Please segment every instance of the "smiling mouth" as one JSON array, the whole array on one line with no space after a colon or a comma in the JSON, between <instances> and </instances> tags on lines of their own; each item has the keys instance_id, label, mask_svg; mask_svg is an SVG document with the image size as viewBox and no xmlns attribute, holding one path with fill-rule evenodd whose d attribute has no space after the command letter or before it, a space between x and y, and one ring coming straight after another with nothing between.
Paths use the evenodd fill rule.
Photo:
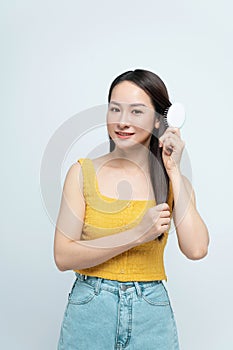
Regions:
<instances>
[{"instance_id":1,"label":"smiling mouth","mask_svg":"<svg viewBox=\"0 0 233 350\"><path fill-rule=\"evenodd\" d=\"M120 132L116 131L115 133L120 136L130 136L134 135L134 133L122 132Z\"/></svg>"}]
</instances>

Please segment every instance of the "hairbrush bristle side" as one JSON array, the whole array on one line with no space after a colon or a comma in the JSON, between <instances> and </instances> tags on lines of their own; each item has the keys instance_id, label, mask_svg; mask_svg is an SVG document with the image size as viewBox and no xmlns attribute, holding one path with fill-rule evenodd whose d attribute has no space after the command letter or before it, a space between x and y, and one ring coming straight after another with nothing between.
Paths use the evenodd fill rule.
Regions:
<instances>
[{"instance_id":1,"label":"hairbrush bristle side","mask_svg":"<svg viewBox=\"0 0 233 350\"><path fill-rule=\"evenodd\" d=\"M169 126L167 119L167 115L169 108L168 106L164 111L163 115L164 119L164 123L166 127L170 127Z\"/></svg>"}]
</instances>

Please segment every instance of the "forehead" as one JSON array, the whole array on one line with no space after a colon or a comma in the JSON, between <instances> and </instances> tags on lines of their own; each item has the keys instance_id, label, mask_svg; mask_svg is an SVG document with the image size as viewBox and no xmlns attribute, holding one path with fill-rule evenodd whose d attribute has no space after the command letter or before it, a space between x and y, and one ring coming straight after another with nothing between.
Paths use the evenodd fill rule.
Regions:
<instances>
[{"instance_id":1,"label":"forehead","mask_svg":"<svg viewBox=\"0 0 233 350\"><path fill-rule=\"evenodd\" d=\"M153 108L150 97L145 93L145 91L133 83L128 81L125 81L118 84L113 88L111 96L111 100L121 103L131 104L135 103L139 103L144 104L149 107Z\"/></svg>"}]
</instances>

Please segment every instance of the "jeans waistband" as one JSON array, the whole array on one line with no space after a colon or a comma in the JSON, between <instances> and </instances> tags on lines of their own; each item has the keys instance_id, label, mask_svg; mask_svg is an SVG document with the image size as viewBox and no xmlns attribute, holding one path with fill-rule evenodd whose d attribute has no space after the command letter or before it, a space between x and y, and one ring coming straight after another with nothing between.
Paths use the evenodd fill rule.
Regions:
<instances>
[{"instance_id":1,"label":"jeans waistband","mask_svg":"<svg viewBox=\"0 0 233 350\"><path fill-rule=\"evenodd\" d=\"M155 286L157 284L162 283L162 280L146 281L140 282L142 281L131 281L123 282L115 280L111 280L98 277L89 276L80 274L76 272L75 271L76 278L80 281L84 281L88 284L94 287L96 295L100 292L100 289L104 289L114 293L118 293L119 291L120 290L124 292L131 289L135 289L138 296L141 296L143 290L147 288Z\"/></svg>"}]
</instances>

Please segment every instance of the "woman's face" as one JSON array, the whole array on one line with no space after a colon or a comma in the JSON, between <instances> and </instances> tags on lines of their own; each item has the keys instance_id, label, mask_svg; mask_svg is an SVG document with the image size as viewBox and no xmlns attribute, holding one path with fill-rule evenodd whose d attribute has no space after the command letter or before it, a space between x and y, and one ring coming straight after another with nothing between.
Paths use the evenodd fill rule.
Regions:
<instances>
[{"instance_id":1,"label":"woman's face","mask_svg":"<svg viewBox=\"0 0 233 350\"><path fill-rule=\"evenodd\" d=\"M108 132L117 147L122 148L129 147L138 144L144 145L148 148L150 143L151 133L154 127L159 128L159 122L155 118L155 111L150 98L142 89L135 84L129 81L125 81L120 83L113 88L107 114L107 122Z\"/></svg>"}]
</instances>

